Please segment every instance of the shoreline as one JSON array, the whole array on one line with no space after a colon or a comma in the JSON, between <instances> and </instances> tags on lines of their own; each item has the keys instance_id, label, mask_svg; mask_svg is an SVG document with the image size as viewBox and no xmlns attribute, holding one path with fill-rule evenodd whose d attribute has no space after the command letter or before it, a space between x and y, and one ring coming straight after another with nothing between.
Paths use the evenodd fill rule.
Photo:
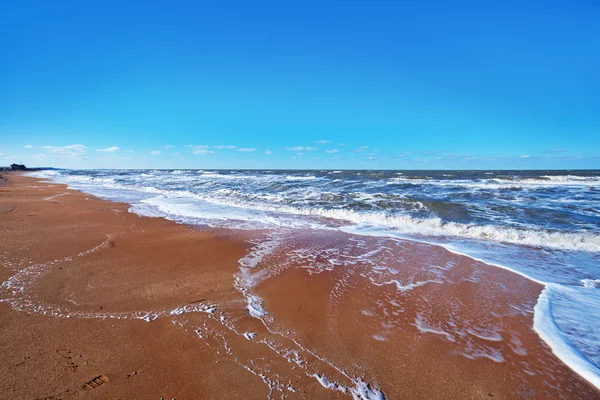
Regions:
<instances>
[{"instance_id":1,"label":"shoreline","mask_svg":"<svg viewBox=\"0 0 600 400\"><path fill-rule=\"evenodd\" d=\"M266 383L269 392L280 392L290 396L349 396L353 391L376 395L378 388L388 398L409 394L431 398L452 398L453 394L465 398L479 398L490 393L509 397L520 392L508 383L497 382L496 376L519 377L521 384L534 390L567 390L594 398L600 398L598 390L579 377L545 348L545 344L532 329L533 319L531 312L502 316L500 332L515 330L523 345L512 355L508 337L499 341L489 332L466 333L472 346L503 346L505 362L497 362L486 357L473 359L452 353L453 349L463 345L464 337L433 325L445 319L440 314L427 314L428 321L422 314L422 298L445 299L450 294L459 302L469 303L463 291L483 299L482 283L468 282L464 276L477 272L496 279L494 292L498 299L504 297L502 284L510 291L514 284L524 302L536 301L543 289L536 289L534 282L526 283L512 271L505 273L488 270L497 267L479 263L475 260L465 261L464 257L401 241L407 250L397 249L408 261L404 265L419 264L414 253L419 249L434 253L434 260L458 263L459 267L441 271L428 271L427 283L403 293L404 310L393 318L407 323L384 328L386 340L366 340L377 334L367 330L370 325L390 322L377 313L382 309L368 301L395 302L401 285L377 280L364 265L353 266L354 275L345 276L341 268L308 273L300 261L289 264L287 255L303 246L319 247L320 242L330 240L334 246L350 248L350 234L330 234L322 238L308 236L290 245L285 239L273 252L266 254L259 269L268 279L246 287L250 294L259 293L271 321L254 318L245 311L247 298L234 287L234 277L240 273L238 262L253 249L245 243L254 236L203 231L159 218L140 217L128 212L128 204L110 202L54 184L45 183L30 177L10 176L11 183L4 187L17 192L16 196L29 196L32 210L47 201L37 214L46 225L54 212L49 206L72 207L58 222L72 219L73 213L82 217L80 224L100 224L110 214L111 218L103 228L118 226L138 239L104 239L101 251L84 255L86 262L71 268L72 278L58 277L56 270L31 283L24 291L41 299L45 305L51 298L63 307L67 304L74 309L87 312L101 303L103 311L96 316L106 315L106 310L125 313L130 318L134 312L164 310L153 323L130 321L126 323L146 324L143 330L150 332L170 318L174 330L170 335L196 336L218 350L196 355L201 359L215 359L241 369L233 379L241 379L248 383L240 394L252 393L263 397ZM199 270L189 267L208 257L215 264L203 263L204 279L210 279L215 290L211 304L202 301L203 306L192 306L192 297L206 282L187 283ZM163 283L174 279L162 271L163 265L170 265L181 274L177 285L187 286L189 300L183 300L178 288ZM60 245L73 250L84 243L98 245L101 229L97 229L93 241L81 235L76 246L71 241ZM552 366L552 377L559 387L545 389L540 376L548 370L548 365ZM107 391L110 386L120 395L128 390L126 384L111 380L97 390ZM15 245L7 251L13 259L28 259L29 253ZM530 371L534 373L531 385L515 365L526 362ZM342 306L330 306L330 296L337 284L341 293L338 301ZM5 283L12 273L26 268L7 269L5 264L1 277ZM47 289L58 284L64 289L65 298ZM107 272L89 276L90 265L98 266ZM480 317L473 304L460 312ZM103 254L123 247L123 240L127 250L113 256ZM424 375L432 387L426 390L418 384ZM215 377L230 376L228 372L206 370ZM114 266L123 265L125 259L135 275ZM69 315L63 322L82 321L78 315ZM364 280L372 280L368 291L360 291ZM198 391L180 393L177 398L189 398ZM339 347L330 336L343 338L344 346ZM54 318L41 317L42 325L56 322ZM282 360L280 353L289 355L295 351L298 357L288 356L293 360ZM191 251L199 241L205 241L204 249ZM331 324L324 330L312 321L319 321ZM136 281L144 271L153 278ZM49 238L38 235L34 240L42 244ZM25 321L13 322L12 327L26 327ZM366 239L364 246L371 249L377 244ZM306 392L292 391L284 383L290 381L294 390L301 388ZM288 377L276 384L270 376ZM261 357L268 360L269 368L257 362ZM18 236L20 227L16 222L11 228ZM144 227L139 231L135 228L126 228L132 223ZM147 254L151 250L160 255L157 260ZM110 295L94 289L91 285L110 291ZM27 182L33 182L41 188L27 188ZM500 306L489 305L495 311L506 312ZM464 323L462 314L458 313L456 324ZM353 366L351 361L361 359L361 367ZM145 267L142 261L155 263L153 268ZM310 366L304 367L298 364L299 357ZM517 353L522 349L528 349L527 355ZM199 327L190 331L187 327L195 324ZM397 365L411 359L410 365ZM201 347L190 341L190 348ZM297 369L290 369L287 364L295 364ZM61 249L55 248L50 252L61 253ZM19 199L7 200L19 205ZM229 396L236 397L235 392L226 392ZM13 316L16 321L27 317ZM259 274L249 267L251 275ZM272 375L257 371L269 370ZM2 293L2 305L7 302ZM356 326L359 317L364 322ZM258 335L249 339L250 332ZM219 279L209 278L216 273ZM443 289L429 289L438 285ZM304 289L311 289L309 297ZM82 326L82 333L90 329ZM213 394L224 394L217 389ZM89 245L83 251L95 248ZM390 274L384 270L379 275Z\"/></svg>"}]
</instances>

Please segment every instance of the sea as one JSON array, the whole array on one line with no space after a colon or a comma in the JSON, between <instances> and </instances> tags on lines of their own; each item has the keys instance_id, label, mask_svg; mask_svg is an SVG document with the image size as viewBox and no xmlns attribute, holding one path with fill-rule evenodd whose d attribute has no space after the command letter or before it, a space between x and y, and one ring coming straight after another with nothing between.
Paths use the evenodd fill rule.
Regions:
<instances>
[{"instance_id":1,"label":"sea","mask_svg":"<svg viewBox=\"0 0 600 400\"><path fill-rule=\"evenodd\" d=\"M179 223L229 229L316 232L339 231L358 236L372 236L428 243L516 273L545 286L534 307L534 329L560 359L600 389L600 170L470 171L314 170L220 170L185 169L171 170L125 170L53 170L39 171L32 174L108 200L129 203L131 212L145 216L166 218Z\"/></svg>"}]
</instances>

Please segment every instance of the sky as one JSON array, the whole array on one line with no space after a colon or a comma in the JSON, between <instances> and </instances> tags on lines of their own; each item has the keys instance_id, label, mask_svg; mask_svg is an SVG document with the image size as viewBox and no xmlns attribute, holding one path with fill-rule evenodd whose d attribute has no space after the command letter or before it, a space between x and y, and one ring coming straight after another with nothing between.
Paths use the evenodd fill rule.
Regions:
<instances>
[{"instance_id":1,"label":"sky","mask_svg":"<svg viewBox=\"0 0 600 400\"><path fill-rule=\"evenodd\" d=\"M20 161L28 165L69 168L452 169L600 169L600 3L594 0L464 1L306 1L298 2L276 1L26 1L8 0L0 3L0 166Z\"/></svg>"}]
</instances>

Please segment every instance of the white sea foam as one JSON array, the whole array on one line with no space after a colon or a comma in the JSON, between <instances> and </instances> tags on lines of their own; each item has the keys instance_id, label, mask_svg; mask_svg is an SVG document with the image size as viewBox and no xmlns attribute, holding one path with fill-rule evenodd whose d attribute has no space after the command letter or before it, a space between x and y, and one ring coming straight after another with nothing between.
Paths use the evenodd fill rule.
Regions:
<instances>
[{"instance_id":1,"label":"white sea foam","mask_svg":"<svg viewBox=\"0 0 600 400\"><path fill-rule=\"evenodd\" d=\"M457 179L420 179L401 177L390 178L388 184L401 184L426 185L460 187L486 189L497 189L516 188L539 187L566 186L596 186L600 185L600 177L583 177L569 175L565 176L543 176L542 178L504 179L496 178L475 180Z\"/></svg>"},{"instance_id":2,"label":"white sea foam","mask_svg":"<svg viewBox=\"0 0 600 400\"><path fill-rule=\"evenodd\" d=\"M392 215L382 212L365 212L343 209L303 208L254 204L248 204L223 198L201 198L209 204L216 204L228 207L227 211L222 209L215 213L207 206L200 208L187 204L174 204L165 197L145 200L144 202L158 206L164 213L193 217L220 219L236 219L266 223L276 226L295 224L299 226L303 221L291 221L283 215L279 217L275 215L253 214L250 210L309 216L317 216L370 226L390 228L402 233L423 236L460 237L478 240L495 241L535 247L546 247L568 250L600 252L600 235L589 232L553 232L541 229L523 229L490 225L482 225L443 221L441 218L416 218L406 215ZM189 197L204 197L189 193ZM178 193L179 197L187 194Z\"/></svg>"},{"instance_id":3,"label":"white sea foam","mask_svg":"<svg viewBox=\"0 0 600 400\"><path fill-rule=\"evenodd\" d=\"M487 329L479 327L474 327L467 329L468 333L479 338L487 341L491 341L495 342L502 341L503 339L502 335L496 331L491 329Z\"/></svg>"},{"instance_id":4,"label":"white sea foam","mask_svg":"<svg viewBox=\"0 0 600 400\"><path fill-rule=\"evenodd\" d=\"M348 389L335 382L330 381L326 376L318 374L313 374L313 377L318 380L319 383L324 387L331 390L342 391L340 392L346 393Z\"/></svg>"},{"instance_id":5,"label":"white sea foam","mask_svg":"<svg viewBox=\"0 0 600 400\"><path fill-rule=\"evenodd\" d=\"M448 340L452 342L456 342L456 338L451 334L441 329L430 326L426 320L419 314L415 319L415 324L414 324L421 333L430 333L443 336Z\"/></svg>"},{"instance_id":6,"label":"white sea foam","mask_svg":"<svg viewBox=\"0 0 600 400\"><path fill-rule=\"evenodd\" d=\"M354 386L346 387L336 382L333 382L323 375L317 374L312 375L325 388L332 390L350 394L354 400L385 400L384 394L378 389L365 382L361 379L357 379L353 381Z\"/></svg>"},{"instance_id":7,"label":"white sea foam","mask_svg":"<svg viewBox=\"0 0 600 400\"><path fill-rule=\"evenodd\" d=\"M600 183L600 177L585 176L567 175L558 175L556 176L542 176L542 178L555 182L593 182Z\"/></svg>"},{"instance_id":8,"label":"white sea foam","mask_svg":"<svg viewBox=\"0 0 600 400\"><path fill-rule=\"evenodd\" d=\"M554 353L570 367L600 390L600 368L589 359L595 355L598 363L600 356L597 352L597 345L600 341L600 332L596 329L600 324L600 315L592 311L600 310L600 292L590 296L588 292L583 295L576 288L569 288L555 284L548 284L541 293L535 307L534 322L534 328L543 340L548 343ZM565 324L570 329L563 329ZM584 288L579 290L590 291ZM584 354L587 350L588 354Z\"/></svg>"},{"instance_id":9,"label":"white sea foam","mask_svg":"<svg viewBox=\"0 0 600 400\"><path fill-rule=\"evenodd\" d=\"M600 250L600 235L588 232L575 233L551 232L540 229L521 229L488 225L481 225L450 222L445 222L439 218L414 218L410 216L391 216L384 213L364 213L348 210L329 210L317 209L307 211L306 214L317 214L331 218L341 219L368 226L391 228L401 233L423 236L458 237L480 240L493 241L529 246L555 248L569 250L596 252Z\"/></svg>"},{"instance_id":10,"label":"white sea foam","mask_svg":"<svg viewBox=\"0 0 600 400\"><path fill-rule=\"evenodd\" d=\"M575 233L555 232L546 231L542 229L521 229L488 225L467 224L454 222L446 222L439 218L416 218L406 215L392 215L382 212L362 212L344 209L304 208L250 205L255 209L268 210L308 216L318 216L351 222L355 224L362 224L390 228L404 233L429 236L450 236L481 240L494 241L530 246L556 248L568 250L587 251L600 251L600 235L588 232ZM235 207L247 207L247 205L229 201L225 199L213 199L214 202Z\"/></svg>"},{"instance_id":11,"label":"white sea foam","mask_svg":"<svg viewBox=\"0 0 600 400\"><path fill-rule=\"evenodd\" d=\"M471 349L467 352L460 353L464 356L471 359L487 358L495 362L502 363L506 361L503 356L499 350L494 348L476 349Z\"/></svg>"},{"instance_id":12,"label":"white sea foam","mask_svg":"<svg viewBox=\"0 0 600 400\"><path fill-rule=\"evenodd\" d=\"M600 288L600 279L583 279L581 281L584 287L591 288Z\"/></svg>"},{"instance_id":13,"label":"white sea foam","mask_svg":"<svg viewBox=\"0 0 600 400\"><path fill-rule=\"evenodd\" d=\"M268 314L267 313L264 309L261 304L261 299L256 296L249 295L248 297L247 295L247 309L250 315L251 316L259 319L264 316Z\"/></svg>"},{"instance_id":14,"label":"white sea foam","mask_svg":"<svg viewBox=\"0 0 600 400\"><path fill-rule=\"evenodd\" d=\"M68 193L60 193L58 194L44 198L43 200L47 201L51 201L59 197L60 197L70 194Z\"/></svg>"},{"instance_id":15,"label":"white sea foam","mask_svg":"<svg viewBox=\"0 0 600 400\"><path fill-rule=\"evenodd\" d=\"M354 400L385 400L385 396L379 389L371 387L369 384L359 379L354 382L355 386L349 389L352 395Z\"/></svg>"},{"instance_id":16,"label":"white sea foam","mask_svg":"<svg viewBox=\"0 0 600 400\"><path fill-rule=\"evenodd\" d=\"M286 180L291 181L309 181L315 180L319 179L315 176L301 176L289 175L285 177Z\"/></svg>"}]
</instances>

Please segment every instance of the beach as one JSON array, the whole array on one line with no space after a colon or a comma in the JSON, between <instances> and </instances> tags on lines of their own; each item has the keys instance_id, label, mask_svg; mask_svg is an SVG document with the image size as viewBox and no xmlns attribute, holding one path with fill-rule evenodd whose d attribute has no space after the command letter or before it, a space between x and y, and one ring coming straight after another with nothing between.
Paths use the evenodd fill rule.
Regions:
<instances>
[{"instance_id":1,"label":"beach","mask_svg":"<svg viewBox=\"0 0 600 400\"><path fill-rule=\"evenodd\" d=\"M600 391L561 361L534 329L534 309L544 285L507 269L499 268L433 244L381 236L359 235L342 230L311 230L304 227L282 233L263 228L241 230L187 223L132 212L130 203L109 201L47 181L11 172L0 186L0 228L2 232L0 286L0 397L13 399L90 397L101 398L211 399L216 398L304 398L427 399L536 398L600 399Z\"/></svg>"}]
</instances>

